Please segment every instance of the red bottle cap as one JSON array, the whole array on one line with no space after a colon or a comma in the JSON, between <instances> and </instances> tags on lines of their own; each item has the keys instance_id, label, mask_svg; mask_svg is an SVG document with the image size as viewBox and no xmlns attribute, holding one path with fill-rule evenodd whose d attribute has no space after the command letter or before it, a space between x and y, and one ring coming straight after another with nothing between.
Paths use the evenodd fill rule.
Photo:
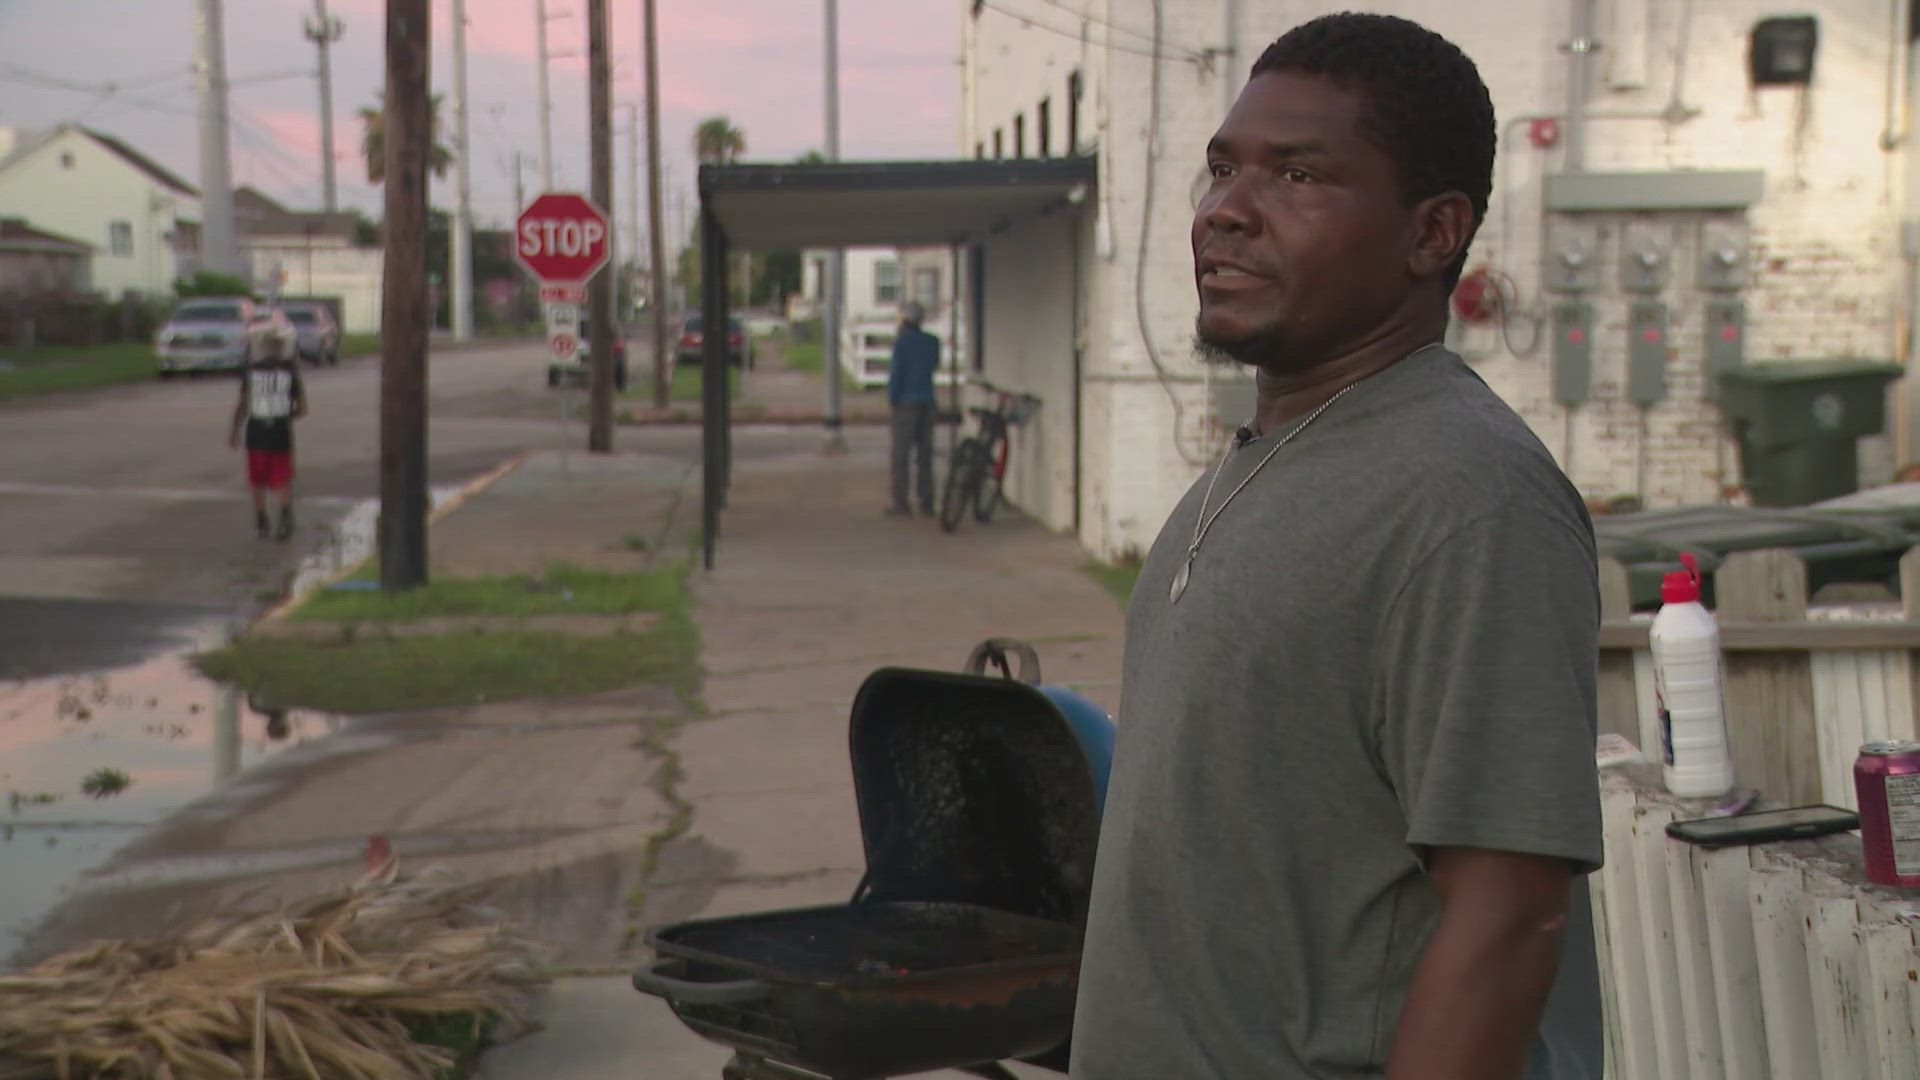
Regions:
<instances>
[{"instance_id":1,"label":"red bottle cap","mask_svg":"<svg viewBox=\"0 0 1920 1080\"><path fill-rule=\"evenodd\" d=\"M1663 604L1699 602L1701 591L1701 579L1695 557L1689 552L1682 552L1680 558L1685 570L1668 572L1664 577L1661 591Z\"/></svg>"}]
</instances>

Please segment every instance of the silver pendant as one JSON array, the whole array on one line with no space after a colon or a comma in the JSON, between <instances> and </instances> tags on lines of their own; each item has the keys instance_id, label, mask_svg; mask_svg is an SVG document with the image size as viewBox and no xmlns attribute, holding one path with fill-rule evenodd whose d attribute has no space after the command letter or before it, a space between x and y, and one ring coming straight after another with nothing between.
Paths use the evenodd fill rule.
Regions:
<instances>
[{"instance_id":1,"label":"silver pendant","mask_svg":"<svg viewBox=\"0 0 1920 1080\"><path fill-rule=\"evenodd\" d=\"M1170 591L1170 601L1176 603L1180 600L1189 583L1192 565L1192 558L1188 557L1179 567L1173 579Z\"/></svg>"}]
</instances>

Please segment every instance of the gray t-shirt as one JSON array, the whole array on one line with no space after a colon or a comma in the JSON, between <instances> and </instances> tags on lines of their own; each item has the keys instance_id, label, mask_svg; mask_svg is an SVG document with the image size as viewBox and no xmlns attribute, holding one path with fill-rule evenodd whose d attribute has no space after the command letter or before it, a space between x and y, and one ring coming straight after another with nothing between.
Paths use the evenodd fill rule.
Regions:
<instances>
[{"instance_id":1,"label":"gray t-shirt","mask_svg":"<svg viewBox=\"0 0 1920 1080\"><path fill-rule=\"evenodd\" d=\"M1119 734L1096 867L1071 1062L1078 1080L1340 1080L1381 1076L1413 974L1437 923L1440 899L1417 858L1416 846L1467 846L1563 857L1591 870L1603 859L1594 748L1598 609L1592 529L1581 499L1525 424L1453 353L1430 348L1360 383L1261 469L1208 533L1177 604L1168 592L1191 539L1209 469L1173 512L1145 563L1129 610ZM1556 1080L1599 1080L1603 1032L1585 877L1578 878L1557 981L1528 1075ZM1207 509L1210 515L1275 446L1276 432L1231 452Z\"/></svg>"}]
</instances>

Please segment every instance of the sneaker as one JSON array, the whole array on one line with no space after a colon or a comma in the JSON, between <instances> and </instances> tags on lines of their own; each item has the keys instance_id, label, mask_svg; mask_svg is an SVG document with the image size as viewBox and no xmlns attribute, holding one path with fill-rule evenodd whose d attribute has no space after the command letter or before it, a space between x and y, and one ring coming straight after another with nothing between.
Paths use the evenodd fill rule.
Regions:
<instances>
[{"instance_id":1,"label":"sneaker","mask_svg":"<svg viewBox=\"0 0 1920 1080\"><path fill-rule=\"evenodd\" d=\"M294 519L292 510L289 506L281 511L278 530L275 535L275 540L286 541L291 537L294 531Z\"/></svg>"},{"instance_id":2,"label":"sneaker","mask_svg":"<svg viewBox=\"0 0 1920 1080\"><path fill-rule=\"evenodd\" d=\"M264 511L256 511L255 520L257 538L266 539L271 535L271 525L269 515Z\"/></svg>"}]
</instances>

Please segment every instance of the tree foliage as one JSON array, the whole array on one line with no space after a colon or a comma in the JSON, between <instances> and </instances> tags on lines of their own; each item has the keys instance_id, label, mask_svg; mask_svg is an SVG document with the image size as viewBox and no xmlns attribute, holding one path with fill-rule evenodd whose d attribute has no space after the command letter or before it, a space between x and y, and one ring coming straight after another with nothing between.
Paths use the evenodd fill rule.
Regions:
<instances>
[{"instance_id":1,"label":"tree foliage","mask_svg":"<svg viewBox=\"0 0 1920 1080\"><path fill-rule=\"evenodd\" d=\"M377 93L377 105L360 108L359 115L363 128L362 147L369 183L376 184L383 182L385 166L385 105L384 91ZM428 152L427 166L434 176L443 178L455 159L452 151L440 141L441 124L440 117L441 94L432 94L429 100L430 131L432 144Z\"/></svg>"}]
</instances>

